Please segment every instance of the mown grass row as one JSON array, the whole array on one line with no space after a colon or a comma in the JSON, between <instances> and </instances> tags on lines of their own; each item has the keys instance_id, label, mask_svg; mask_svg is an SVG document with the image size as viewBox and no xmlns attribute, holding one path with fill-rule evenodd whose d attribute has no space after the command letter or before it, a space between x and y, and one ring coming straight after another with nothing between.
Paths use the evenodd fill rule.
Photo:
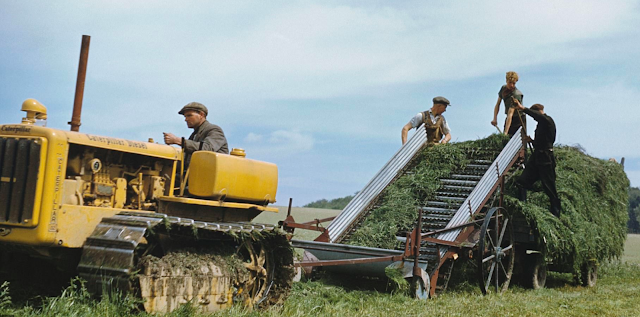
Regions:
<instances>
[{"instance_id":1,"label":"mown grass row","mask_svg":"<svg viewBox=\"0 0 640 317\"><path fill-rule=\"evenodd\" d=\"M240 307L208 315L217 316L379 316L395 315L410 316L636 316L640 313L640 235L629 234L621 262L600 266L598 285L592 289L576 286L569 274L552 274L548 282L548 288L535 291L514 287L502 295L482 296L472 281L463 284L437 298L426 301L417 301L405 295L388 290L374 291L368 281L352 279L338 279L295 283L291 295L284 305L263 311L248 311ZM115 296L94 300L78 280L56 297L32 298L18 302L12 300L11 285L5 283L0 286L0 316L150 316L139 311L140 300L125 296ZM206 316L190 306L185 306L167 315L171 317Z\"/></svg>"},{"instance_id":2,"label":"mown grass row","mask_svg":"<svg viewBox=\"0 0 640 317\"><path fill-rule=\"evenodd\" d=\"M437 298L421 302L399 293L374 291L370 288L358 289L361 284L356 280L340 280L342 284L352 284L348 286L340 286L335 280L302 282L295 284L292 294L283 306L271 308L265 311L249 311L239 308L219 312L211 316L387 316L391 315L408 316L592 316L637 316L640 311L640 265L636 263L615 263L601 266L599 284L593 288L576 287L569 275L552 274L549 288L533 291L515 287L501 295L482 296L475 285L463 284ZM10 295L10 285L3 284L0 290L0 316L149 316L138 311L139 301L129 297L115 296L98 301L92 299L80 283L76 283L64 291L60 297L36 298L24 303L12 303ZM184 306L166 316L184 317L189 316L209 316L199 313L194 307Z\"/></svg>"}]
</instances>

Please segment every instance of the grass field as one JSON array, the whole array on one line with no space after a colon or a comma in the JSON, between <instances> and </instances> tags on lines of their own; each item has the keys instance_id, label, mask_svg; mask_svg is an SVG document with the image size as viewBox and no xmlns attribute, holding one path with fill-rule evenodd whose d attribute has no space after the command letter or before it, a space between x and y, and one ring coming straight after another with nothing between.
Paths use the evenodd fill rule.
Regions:
<instances>
[{"instance_id":1,"label":"grass field","mask_svg":"<svg viewBox=\"0 0 640 317\"><path fill-rule=\"evenodd\" d=\"M640 265L640 234L628 234L627 239L625 243L625 249L624 253L622 257L622 261L626 262L635 263ZM640 316L640 311L639 314Z\"/></svg>"},{"instance_id":2,"label":"grass field","mask_svg":"<svg viewBox=\"0 0 640 317\"><path fill-rule=\"evenodd\" d=\"M312 221L316 219L322 219L336 216L341 210L329 209L322 209L298 207L293 207L291 213L291 214L298 223ZM286 218L288 207L282 206L277 206L279 210L279 213L268 212L264 212L254 219L255 222L271 224L276 224ZM305 240L312 240L321 234L320 232L305 230L296 230L294 233L294 239ZM328 222L322 225L326 226L329 224Z\"/></svg>"},{"instance_id":3,"label":"grass field","mask_svg":"<svg viewBox=\"0 0 640 317\"><path fill-rule=\"evenodd\" d=\"M176 317L197 316L390 316L552 316L556 317L573 316L640 316L640 235L629 235L625 247L625 252L620 261L600 265L597 286L592 288L576 286L569 275L552 273L548 280L548 289L530 290L512 286L505 294L483 296L474 282L464 283L434 299L423 301L415 300L400 292L389 290L379 285L381 291L374 291L370 280L347 277L326 277L321 281L308 281L296 283L288 300L281 306L262 311L252 311L236 308L209 315L198 313L193 307L185 306L167 315ZM6 285L0 288L0 316L151 316L135 310L136 301L129 299L105 299L98 301L91 299L83 288L69 288L60 297L31 299L28 303L11 303L9 289ZM294 208L292 212L298 223L335 215L338 211L303 208ZM286 207L281 212L261 215L256 221L266 223L276 223L286 217ZM311 238L315 237L318 233L312 233ZM305 238L302 233L298 238Z\"/></svg>"}]
</instances>

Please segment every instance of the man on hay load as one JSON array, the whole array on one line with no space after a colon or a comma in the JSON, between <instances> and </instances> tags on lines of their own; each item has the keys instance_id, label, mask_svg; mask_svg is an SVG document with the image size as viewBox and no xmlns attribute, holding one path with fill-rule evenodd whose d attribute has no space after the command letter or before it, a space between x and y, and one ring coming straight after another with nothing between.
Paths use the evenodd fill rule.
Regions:
<instances>
[{"instance_id":1,"label":"man on hay load","mask_svg":"<svg viewBox=\"0 0 640 317\"><path fill-rule=\"evenodd\" d=\"M523 99L523 93L516 87L516 83L519 79L518 74L513 71L506 72L506 84L502 86L498 94L498 99L494 109L494 116L491 122L492 125L497 127L497 117L500 107L501 102L504 100L505 112L507 116L505 120L504 133L512 137L521 125L526 132L526 115L522 112L515 109L515 101L522 103Z\"/></svg>"},{"instance_id":2,"label":"man on hay load","mask_svg":"<svg viewBox=\"0 0 640 317\"><path fill-rule=\"evenodd\" d=\"M535 138L532 142L534 150L526 164L523 172L516 182L519 188L519 199L524 202L526 199L526 190L531 188L536 181L540 180L544 191L550 200L550 212L557 217L560 217L561 209L561 204L556 187L556 161L553 151L553 147L556 137L556 128L554 120L544 112L544 106L540 104L534 104L529 108L525 108L517 99L515 102L515 108L530 116L537 121L537 126L535 132Z\"/></svg>"},{"instance_id":3,"label":"man on hay load","mask_svg":"<svg viewBox=\"0 0 640 317\"><path fill-rule=\"evenodd\" d=\"M401 136L403 146L407 141L407 135L409 130L413 128L418 128L420 125L425 124L427 135L427 143L430 145L442 143L443 144L447 143L451 140L450 129L446 120L442 114L446 111L446 109L450 104L449 100L443 97L440 96L433 98L433 105L431 109L417 114L402 128Z\"/></svg>"}]
</instances>

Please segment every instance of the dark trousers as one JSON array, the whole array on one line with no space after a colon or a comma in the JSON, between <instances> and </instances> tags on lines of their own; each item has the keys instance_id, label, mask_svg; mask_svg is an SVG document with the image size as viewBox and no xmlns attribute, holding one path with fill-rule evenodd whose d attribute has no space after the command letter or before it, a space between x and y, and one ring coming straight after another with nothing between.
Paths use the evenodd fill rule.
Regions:
<instances>
[{"instance_id":1,"label":"dark trousers","mask_svg":"<svg viewBox=\"0 0 640 317\"><path fill-rule=\"evenodd\" d=\"M521 112L523 115L519 117L517 112L514 112L509 130L508 129L507 133L509 136L513 136L522 125L525 130L526 130L526 114L525 116L523 112Z\"/></svg>"},{"instance_id":2,"label":"dark trousers","mask_svg":"<svg viewBox=\"0 0 640 317\"><path fill-rule=\"evenodd\" d=\"M561 209L560 200L557 193L556 184L556 173L555 169L556 163L554 155L551 150L534 150L534 153L530 157L521 176L516 181L518 185L525 189L531 189L533 184L540 179L543 190L550 200L550 212L559 217Z\"/></svg>"}]
</instances>

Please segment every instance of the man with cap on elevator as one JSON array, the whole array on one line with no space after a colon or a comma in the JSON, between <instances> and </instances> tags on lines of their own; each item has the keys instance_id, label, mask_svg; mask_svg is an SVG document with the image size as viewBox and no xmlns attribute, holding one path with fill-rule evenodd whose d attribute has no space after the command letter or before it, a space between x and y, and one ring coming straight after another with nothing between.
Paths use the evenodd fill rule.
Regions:
<instances>
[{"instance_id":1,"label":"man with cap on elevator","mask_svg":"<svg viewBox=\"0 0 640 317\"><path fill-rule=\"evenodd\" d=\"M430 110L420 112L413 117L402 129L401 136L403 146L407 141L407 136L409 129L416 128L423 124L425 125L427 136L427 143L431 145L442 143L443 144L447 143L451 140L450 129L446 120L442 114L444 113L450 104L449 100L441 96L433 98L433 105Z\"/></svg>"},{"instance_id":2,"label":"man with cap on elevator","mask_svg":"<svg viewBox=\"0 0 640 317\"><path fill-rule=\"evenodd\" d=\"M208 110L203 104L196 102L191 102L183 107L178 113L184 116L187 127L195 129L188 139L182 137L178 137L171 133L163 133L165 143L169 145L174 144L182 146L185 154L185 166L188 166L192 153L200 150L209 151L226 154L229 154L228 145L223 130L218 126L207 121Z\"/></svg>"}]
</instances>

